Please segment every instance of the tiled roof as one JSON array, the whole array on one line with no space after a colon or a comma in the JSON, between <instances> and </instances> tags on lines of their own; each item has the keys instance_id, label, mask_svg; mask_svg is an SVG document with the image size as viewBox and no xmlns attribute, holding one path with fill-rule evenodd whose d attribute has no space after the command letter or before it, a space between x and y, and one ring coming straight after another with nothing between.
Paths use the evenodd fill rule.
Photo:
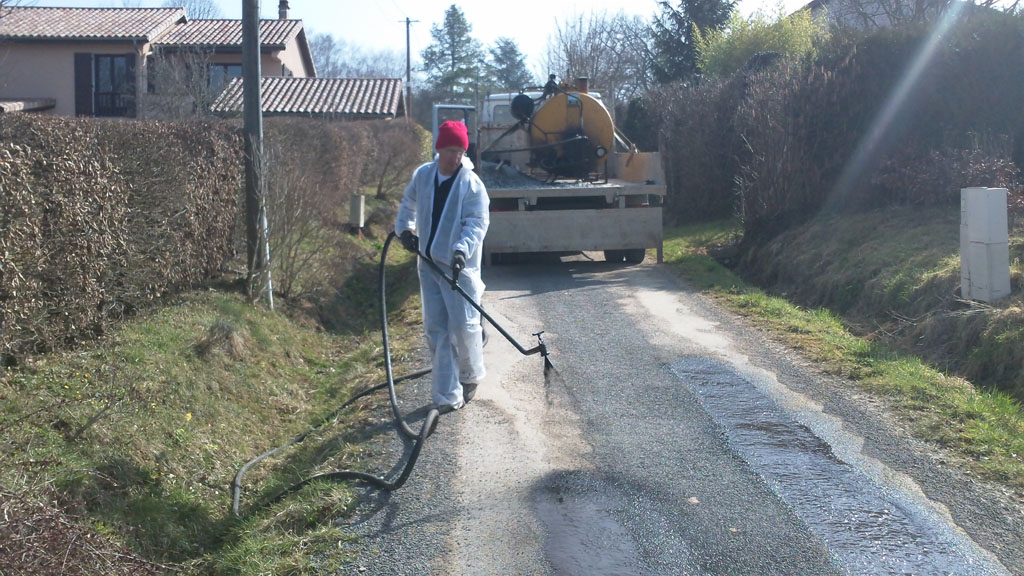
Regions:
<instances>
[{"instance_id":1,"label":"tiled roof","mask_svg":"<svg viewBox=\"0 0 1024 576\"><path fill-rule=\"evenodd\" d=\"M242 20L216 19L214 20L193 20L177 26L169 33L160 39L155 46L164 47L177 46L204 47L227 46L242 46ZM303 25L301 20L260 20L260 44L264 46L284 48L288 41L302 31Z\"/></svg>"},{"instance_id":2,"label":"tiled roof","mask_svg":"<svg viewBox=\"0 0 1024 576\"><path fill-rule=\"evenodd\" d=\"M353 118L392 118L404 115L403 82L399 79L300 78L294 77L263 77L261 82L262 98L262 108L265 115L294 115L335 116ZM243 108L242 79L235 77L211 106L213 112L221 114L240 114Z\"/></svg>"},{"instance_id":3,"label":"tiled roof","mask_svg":"<svg viewBox=\"0 0 1024 576\"><path fill-rule=\"evenodd\" d=\"M126 40L151 41L179 21L185 21L185 11L181 8L62 8L13 6L0 8L0 39L41 40Z\"/></svg>"}]
</instances>

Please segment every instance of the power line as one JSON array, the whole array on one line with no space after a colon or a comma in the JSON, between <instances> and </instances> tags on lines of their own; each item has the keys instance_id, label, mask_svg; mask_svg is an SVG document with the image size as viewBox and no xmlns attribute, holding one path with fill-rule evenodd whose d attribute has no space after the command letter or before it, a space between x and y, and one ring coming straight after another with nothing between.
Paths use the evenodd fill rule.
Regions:
<instances>
[{"instance_id":1,"label":"power line","mask_svg":"<svg viewBox=\"0 0 1024 576\"><path fill-rule=\"evenodd\" d=\"M407 12L401 8L398 4L396 0L392 0L392 4L395 6L399 14L407 14Z\"/></svg>"},{"instance_id":2,"label":"power line","mask_svg":"<svg viewBox=\"0 0 1024 576\"><path fill-rule=\"evenodd\" d=\"M392 14L388 14L381 5L377 2L372 2L373 6L380 12L383 17L390 18L394 16ZM399 11L400 14L404 12Z\"/></svg>"}]
</instances>

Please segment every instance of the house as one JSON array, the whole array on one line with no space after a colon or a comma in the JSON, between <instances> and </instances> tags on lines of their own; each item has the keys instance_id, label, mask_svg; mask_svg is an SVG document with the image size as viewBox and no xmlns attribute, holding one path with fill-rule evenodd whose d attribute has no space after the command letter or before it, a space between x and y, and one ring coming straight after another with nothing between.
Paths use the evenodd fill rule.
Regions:
<instances>
[{"instance_id":1,"label":"house","mask_svg":"<svg viewBox=\"0 0 1024 576\"><path fill-rule=\"evenodd\" d=\"M15 6L0 8L0 111L28 111L67 116L138 117L161 116L165 109L159 105L170 100L194 110L209 104L229 79L241 76L241 20L189 20L183 8L56 8ZM268 75L294 77L314 77L316 73L302 21L288 19L288 1L280 0L279 19L260 21L261 73ZM183 70L190 82L162 82L168 89L161 93L159 80L162 73L174 73ZM210 99L205 103L200 95L178 93L189 83L200 85Z\"/></svg>"},{"instance_id":2,"label":"house","mask_svg":"<svg viewBox=\"0 0 1024 576\"><path fill-rule=\"evenodd\" d=\"M180 8L134 9L41 8L16 6L4 8L0 18L0 97L6 101L51 99L55 105L44 110L56 115L136 116L137 85L146 85L139 80L143 73L141 64L152 42L186 19L184 10Z\"/></svg>"},{"instance_id":3,"label":"house","mask_svg":"<svg viewBox=\"0 0 1024 576\"><path fill-rule=\"evenodd\" d=\"M264 116L294 116L349 120L370 119L392 119L406 116L403 80L396 78L375 79L331 78L263 77L261 81L262 107ZM243 86L241 77L230 82L213 104L211 108L214 113L225 116L236 116L242 114Z\"/></svg>"},{"instance_id":4,"label":"house","mask_svg":"<svg viewBox=\"0 0 1024 576\"><path fill-rule=\"evenodd\" d=\"M207 114L213 101L231 80L242 76L242 26L240 20L190 20L175 26L152 45L152 52L147 58L147 81L144 99L147 117L176 118ZM261 50L260 69L261 75L295 78L311 78L317 75L302 21L287 19L287 2L282 1L279 12L281 17L277 20L261 20L260 25L260 38Z\"/></svg>"}]
</instances>

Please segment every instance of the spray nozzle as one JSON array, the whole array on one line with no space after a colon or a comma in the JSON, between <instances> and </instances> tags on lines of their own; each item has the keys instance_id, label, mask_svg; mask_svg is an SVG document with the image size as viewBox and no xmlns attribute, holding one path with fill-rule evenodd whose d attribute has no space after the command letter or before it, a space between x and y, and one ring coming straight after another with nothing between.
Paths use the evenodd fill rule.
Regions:
<instances>
[{"instance_id":1,"label":"spray nozzle","mask_svg":"<svg viewBox=\"0 0 1024 576\"><path fill-rule=\"evenodd\" d=\"M533 334L533 336L537 337L538 341L538 346L542 357L548 357L548 352L546 346L543 340L542 335L545 331L541 331Z\"/></svg>"}]
</instances>

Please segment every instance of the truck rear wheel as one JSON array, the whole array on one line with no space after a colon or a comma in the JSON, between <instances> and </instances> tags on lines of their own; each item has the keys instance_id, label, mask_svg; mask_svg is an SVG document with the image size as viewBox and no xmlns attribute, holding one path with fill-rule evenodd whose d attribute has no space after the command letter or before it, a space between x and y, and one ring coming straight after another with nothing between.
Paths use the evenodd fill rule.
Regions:
<instances>
[{"instance_id":1,"label":"truck rear wheel","mask_svg":"<svg viewBox=\"0 0 1024 576\"><path fill-rule=\"evenodd\" d=\"M646 254L646 250L642 248L637 249L629 249L624 251L624 255L626 262L633 264L641 263L645 258Z\"/></svg>"},{"instance_id":2,"label":"truck rear wheel","mask_svg":"<svg viewBox=\"0 0 1024 576\"><path fill-rule=\"evenodd\" d=\"M626 255L624 250L604 250L604 257L607 262L614 263L620 263L624 260Z\"/></svg>"}]
</instances>

